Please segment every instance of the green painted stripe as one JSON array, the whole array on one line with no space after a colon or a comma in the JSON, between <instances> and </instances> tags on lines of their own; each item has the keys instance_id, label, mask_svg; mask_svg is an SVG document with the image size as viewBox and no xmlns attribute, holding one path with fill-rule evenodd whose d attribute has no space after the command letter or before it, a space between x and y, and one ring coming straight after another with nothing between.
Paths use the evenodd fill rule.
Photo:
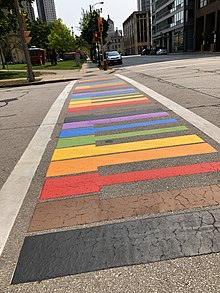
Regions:
<instances>
[{"instance_id":1,"label":"green painted stripe","mask_svg":"<svg viewBox=\"0 0 220 293\"><path fill-rule=\"evenodd\" d=\"M113 139L131 137L138 136L142 136L146 135L163 133L180 131L183 130L187 130L188 128L184 126L177 126L179 127L174 127L155 129L145 130L143 131L129 132L114 134L100 136L96 136L95 139L96 141Z\"/></svg>"},{"instance_id":2,"label":"green painted stripe","mask_svg":"<svg viewBox=\"0 0 220 293\"><path fill-rule=\"evenodd\" d=\"M59 139L57 144L56 148L62 148L74 146L78 146L90 144L95 144L95 136L93 135L89 135L85 136L81 136L75 137L63 138Z\"/></svg>"},{"instance_id":3,"label":"green painted stripe","mask_svg":"<svg viewBox=\"0 0 220 293\"><path fill-rule=\"evenodd\" d=\"M137 136L141 136L153 134L166 133L187 130L188 128L184 126L178 126L176 127L163 128L157 129L153 129L141 131L129 132L106 135L98 136L91 135L66 138L62 138L58 140L58 143L56 148L61 148L86 145L93 144L97 141L108 140L122 138L132 137Z\"/></svg>"}]
</instances>

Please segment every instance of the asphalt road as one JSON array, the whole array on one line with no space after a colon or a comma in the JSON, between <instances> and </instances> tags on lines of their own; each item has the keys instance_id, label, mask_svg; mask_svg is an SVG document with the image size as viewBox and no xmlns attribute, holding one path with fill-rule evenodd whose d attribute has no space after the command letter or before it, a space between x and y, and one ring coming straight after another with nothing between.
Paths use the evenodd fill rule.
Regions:
<instances>
[{"instance_id":1,"label":"asphalt road","mask_svg":"<svg viewBox=\"0 0 220 293\"><path fill-rule=\"evenodd\" d=\"M33 179L1 257L0 288L5 292L99 292L185 292L219 292L220 235L219 158L220 147L219 92L219 72L220 56L178 55L161 56L125 56L123 66L115 66L115 74L79 81L63 98L64 106L56 123L52 112L43 128L47 133L53 120L55 127ZM4 139L0 153L3 164L1 170L2 186L18 161L53 103L64 89L66 84L37 86L0 91L0 100L15 99L11 101L5 101L0 109L3 120L1 126ZM25 157L22 166L28 166L35 158L35 149L32 145L32 157ZM41 143L36 143L36 155ZM24 169L24 179L28 174Z\"/></svg>"}]
</instances>

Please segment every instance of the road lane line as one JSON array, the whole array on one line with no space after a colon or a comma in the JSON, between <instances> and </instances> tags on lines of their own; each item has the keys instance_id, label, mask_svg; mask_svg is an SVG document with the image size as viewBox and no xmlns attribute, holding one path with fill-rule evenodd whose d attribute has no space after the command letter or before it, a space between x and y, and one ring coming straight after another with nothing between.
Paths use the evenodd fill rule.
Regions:
<instances>
[{"instance_id":1,"label":"road lane line","mask_svg":"<svg viewBox=\"0 0 220 293\"><path fill-rule=\"evenodd\" d=\"M62 108L72 88L76 81L73 81L68 84L52 105L43 121L34 136L18 162L10 175L0 191L0 256L2 252L14 223L19 211L30 185L34 175L44 153L46 147L51 138L52 133L56 124Z\"/></svg>"},{"instance_id":2,"label":"road lane line","mask_svg":"<svg viewBox=\"0 0 220 293\"><path fill-rule=\"evenodd\" d=\"M188 122L193 125L201 131L220 144L220 128L209 122L205 119L201 117L173 101L143 85L125 76L118 74L116 74L116 76L126 81L140 90L145 93L150 97L154 99L168 108L184 119Z\"/></svg>"}]
</instances>

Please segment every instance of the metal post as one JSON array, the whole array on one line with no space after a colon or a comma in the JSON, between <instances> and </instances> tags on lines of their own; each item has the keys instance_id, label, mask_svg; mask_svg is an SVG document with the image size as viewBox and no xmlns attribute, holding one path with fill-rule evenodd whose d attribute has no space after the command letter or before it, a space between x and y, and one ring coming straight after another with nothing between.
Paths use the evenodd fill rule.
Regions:
<instances>
[{"instance_id":1,"label":"metal post","mask_svg":"<svg viewBox=\"0 0 220 293\"><path fill-rule=\"evenodd\" d=\"M27 64L27 78L29 82L33 82L35 80L34 73L33 73L31 61L29 52L27 43L26 42L25 38L23 25L22 20L19 9L19 5L17 0L14 0L17 17L19 26L20 35L21 37L21 41L24 52L25 57Z\"/></svg>"}]
</instances>

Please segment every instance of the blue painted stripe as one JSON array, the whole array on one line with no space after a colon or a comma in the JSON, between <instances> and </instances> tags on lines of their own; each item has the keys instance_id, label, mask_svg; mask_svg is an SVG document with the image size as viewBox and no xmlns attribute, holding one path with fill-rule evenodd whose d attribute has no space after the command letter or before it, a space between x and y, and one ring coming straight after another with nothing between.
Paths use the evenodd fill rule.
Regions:
<instances>
[{"instance_id":1,"label":"blue painted stripe","mask_svg":"<svg viewBox=\"0 0 220 293\"><path fill-rule=\"evenodd\" d=\"M139 93L136 89L130 88L126 89L116 90L105 91L93 92L88 92L80 94L74 94L72 95L72 99L76 98L85 97L93 97L104 96L114 94L127 93L131 93L135 92Z\"/></svg>"},{"instance_id":2,"label":"blue painted stripe","mask_svg":"<svg viewBox=\"0 0 220 293\"><path fill-rule=\"evenodd\" d=\"M106 131L110 131L114 130L125 129L131 128L148 126L153 125L157 125L173 123L177 122L177 120L175 119L165 119L163 120L156 120L152 121L135 123L118 125L113 126L109 126L97 128L90 127L73 129L63 130L60 132L60 136L58 137L62 138L71 137L89 135L94 135L94 134Z\"/></svg>"}]
</instances>

